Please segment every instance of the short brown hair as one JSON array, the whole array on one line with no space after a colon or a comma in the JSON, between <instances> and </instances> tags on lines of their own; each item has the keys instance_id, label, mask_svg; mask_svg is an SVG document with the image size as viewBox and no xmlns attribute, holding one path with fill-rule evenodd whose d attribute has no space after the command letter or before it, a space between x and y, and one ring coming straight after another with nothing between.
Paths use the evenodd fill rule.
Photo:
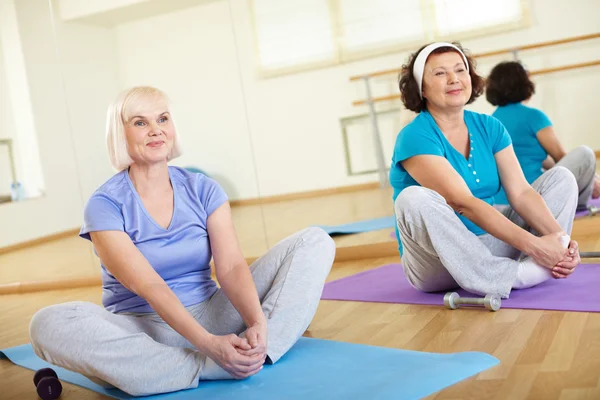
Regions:
<instances>
[{"instance_id":1,"label":"short brown hair","mask_svg":"<svg viewBox=\"0 0 600 400\"><path fill-rule=\"evenodd\" d=\"M417 56L427 45L424 45L416 52L410 55L408 63L403 65L399 78L399 87L403 104L408 109L417 113L427 109L427 102L425 98L421 98L421 94L414 76L413 71L414 64ZM475 72L475 61L463 49L458 42L453 42L464 54L467 59L469 74L471 78L472 91L471 96L467 104L471 103L483 93L485 84L484 79ZM435 50L430 54L440 54L450 52L458 52L452 47L445 46Z\"/></svg>"},{"instance_id":2,"label":"short brown hair","mask_svg":"<svg viewBox=\"0 0 600 400\"><path fill-rule=\"evenodd\" d=\"M535 92L535 84L531 81L525 68L519 62L512 61L508 62L501 62L492 69L486 83L486 98L488 102L495 106L503 106L508 104L521 102L531 97Z\"/></svg>"}]
</instances>

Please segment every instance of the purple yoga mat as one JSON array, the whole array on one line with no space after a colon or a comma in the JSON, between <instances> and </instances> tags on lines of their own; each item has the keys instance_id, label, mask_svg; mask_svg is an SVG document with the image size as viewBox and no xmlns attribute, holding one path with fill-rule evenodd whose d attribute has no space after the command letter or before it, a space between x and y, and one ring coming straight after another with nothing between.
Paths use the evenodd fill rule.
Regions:
<instances>
[{"instance_id":1,"label":"purple yoga mat","mask_svg":"<svg viewBox=\"0 0 600 400\"><path fill-rule=\"evenodd\" d=\"M600 198L596 199L592 199L588 202L588 206L599 207L600 207ZM581 217L586 216L589 214L588 210L584 210L576 212L575 216L577 217Z\"/></svg>"},{"instance_id":2,"label":"purple yoga mat","mask_svg":"<svg viewBox=\"0 0 600 400\"><path fill-rule=\"evenodd\" d=\"M326 283L321 299L326 300L338 300L391 303L435 305L443 306L443 297L446 292L430 293L421 292L413 288L406 279L400 264L389 264L334 281ZM592 312L600 312L600 265L594 264L581 264L573 274L567 279L552 279L532 288L512 291L509 299L503 299L502 308L553 310ZM456 290L461 296L478 297L461 289Z\"/></svg>"}]
</instances>

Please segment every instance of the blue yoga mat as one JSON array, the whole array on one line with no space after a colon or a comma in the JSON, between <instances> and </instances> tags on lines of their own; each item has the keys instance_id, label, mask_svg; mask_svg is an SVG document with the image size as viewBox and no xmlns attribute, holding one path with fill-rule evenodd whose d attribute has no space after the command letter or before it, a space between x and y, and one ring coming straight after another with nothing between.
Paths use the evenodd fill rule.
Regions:
<instances>
[{"instance_id":1,"label":"blue yoga mat","mask_svg":"<svg viewBox=\"0 0 600 400\"><path fill-rule=\"evenodd\" d=\"M346 399L350 398L377 399L418 399L436 392L498 364L497 359L485 353L469 352L450 354L429 353L354 344L302 337L289 352L274 365L266 365L261 372L245 380L201 381L198 388L165 394L143 397L150 399L172 399L176 400L207 399L242 399L247 400L284 399ZM115 389L106 390L81 375L48 364L34 354L31 344L0 350L0 358L6 357L16 364L32 370L50 366L56 371L60 379L117 399L130 399L135 398Z\"/></svg>"},{"instance_id":2,"label":"blue yoga mat","mask_svg":"<svg viewBox=\"0 0 600 400\"><path fill-rule=\"evenodd\" d=\"M330 236L338 235L359 233L390 228L394 228L396 223L394 215L385 217L361 221L340 225L331 225L333 226L321 225L318 226L327 232Z\"/></svg>"}]
</instances>

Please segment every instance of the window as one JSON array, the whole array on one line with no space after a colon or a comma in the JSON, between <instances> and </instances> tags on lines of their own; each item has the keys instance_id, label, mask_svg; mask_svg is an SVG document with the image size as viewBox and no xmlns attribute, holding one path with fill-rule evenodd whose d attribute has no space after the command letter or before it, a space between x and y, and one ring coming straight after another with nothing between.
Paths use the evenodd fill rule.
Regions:
<instances>
[{"instance_id":1,"label":"window","mask_svg":"<svg viewBox=\"0 0 600 400\"><path fill-rule=\"evenodd\" d=\"M336 53L330 9L327 0L254 0L254 21L260 62L263 69L271 70L284 69L291 66L320 64L333 62L336 58Z\"/></svg>"},{"instance_id":2,"label":"window","mask_svg":"<svg viewBox=\"0 0 600 400\"><path fill-rule=\"evenodd\" d=\"M366 0L338 0L339 8L339 14L338 18L341 29L339 40L340 47L347 53L358 53L384 47L392 46L403 42L414 42L426 40L422 9L419 1L411 0L368 0L368 5Z\"/></svg>"},{"instance_id":3,"label":"window","mask_svg":"<svg viewBox=\"0 0 600 400\"><path fill-rule=\"evenodd\" d=\"M521 2L517 0L502 1L494 0L434 0L435 23L439 35L444 36L454 35L458 33L469 32L496 26L500 26L512 24L521 20L522 14Z\"/></svg>"},{"instance_id":4,"label":"window","mask_svg":"<svg viewBox=\"0 0 600 400\"><path fill-rule=\"evenodd\" d=\"M459 40L469 36L495 33L499 31L524 26L526 20L525 5L527 0L311 0L251 0L252 14L258 51L259 69L266 75L274 75L322 66L332 65L364 57L412 48L434 40Z\"/></svg>"}]
</instances>

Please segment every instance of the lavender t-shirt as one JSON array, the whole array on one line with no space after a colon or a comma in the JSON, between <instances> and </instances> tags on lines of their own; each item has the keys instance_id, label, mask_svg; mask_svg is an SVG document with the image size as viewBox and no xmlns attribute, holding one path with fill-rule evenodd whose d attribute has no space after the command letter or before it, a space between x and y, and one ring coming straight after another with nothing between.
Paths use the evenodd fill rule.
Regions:
<instances>
[{"instance_id":1,"label":"lavender t-shirt","mask_svg":"<svg viewBox=\"0 0 600 400\"><path fill-rule=\"evenodd\" d=\"M210 261L212 256L207 229L207 217L227 200L227 196L218 183L202 174L193 173L179 167L169 167L169 174L174 193L174 210L170 226L166 229L157 224L146 210L130 179L127 169L116 174L99 188L92 196L86 205L84 213L84 222L79 236L91 241L89 231L124 231L158 274L162 277L184 305L189 306L203 301L212 296L217 289L216 284L211 277ZM126 288L102 265L102 276L103 288L102 301L105 308L112 312L153 312L152 308L145 300Z\"/></svg>"}]
</instances>

